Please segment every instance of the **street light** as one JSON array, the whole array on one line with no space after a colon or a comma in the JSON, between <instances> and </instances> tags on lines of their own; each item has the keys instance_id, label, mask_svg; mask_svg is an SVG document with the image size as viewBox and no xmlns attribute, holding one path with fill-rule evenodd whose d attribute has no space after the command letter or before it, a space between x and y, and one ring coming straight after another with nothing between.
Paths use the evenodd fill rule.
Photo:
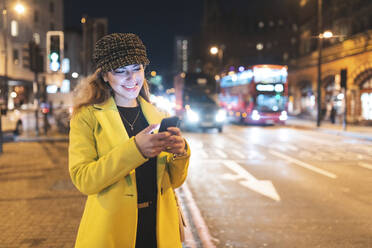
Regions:
<instances>
[{"instance_id":1,"label":"street light","mask_svg":"<svg viewBox=\"0 0 372 248\"><path fill-rule=\"evenodd\" d=\"M14 8L15 11L19 14L23 14L25 13L25 9L24 5L20 4L22 3L17 3Z\"/></svg>"},{"instance_id":2,"label":"street light","mask_svg":"<svg viewBox=\"0 0 372 248\"><path fill-rule=\"evenodd\" d=\"M221 71L223 67L223 55L225 47L224 45L219 45L221 46L212 46L209 51L210 51L210 54L215 55L217 55L219 62L219 66Z\"/></svg>"},{"instance_id":3,"label":"street light","mask_svg":"<svg viewBox=\"0 0 372 248\"><path fill-rule=\"evenodd\" d=\"M317 121L317 127L319 127L321 122L321 66L322 60L321 62L322 56L323 39L333 38L333 33L330 31L326 31L322 33L319 33L318 40L318 73L317 92L318 97L317 102L318 106Z\"/></svg>"},{"instance_id":4,"label":"street light","mask_svg":"<svg viewBox=\"0 0 372 248\"><path fill-rule=\"evenodd\" d=\"M321 119L321 62L322 50L322 46L323 38L319 35L318 42L318 64L317 68L318 72L317 89L317 127L320 127ZM318 0L318 34L319 34L321 34L323 28L322 19L322 0Z\"/></svg>"},{"instance_id":5,"label":"street light","mask_svg":"<svg viewBox=\"0 0 372 248\"><path fill-rule=\"evenodd\" d=\"M210 48L210 52L212 55L216 55L217 54L219 49L215 46L214 46Z\"/></svg>"}]
</instances>

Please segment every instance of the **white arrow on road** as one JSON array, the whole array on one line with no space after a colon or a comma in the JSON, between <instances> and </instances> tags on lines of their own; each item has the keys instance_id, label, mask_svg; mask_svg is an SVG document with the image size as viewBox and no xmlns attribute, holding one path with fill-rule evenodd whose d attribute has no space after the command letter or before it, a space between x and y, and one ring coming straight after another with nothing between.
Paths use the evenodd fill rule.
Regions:
<instances>
[{"instance_id":1,"label":"white arrow on road","mask_svg":"<svg viewBox=\"0 0 372 248\"><path fill-rule=\"evenodd\" d=\"M236 175L227 175L225 174L224 178L227 179L238 180L240 179L239 183L243 186L248 188L271 199L276 201L280 201L280 197L271 181L267 180L259 180L257 179L247 171L234 161L230 160L226 160L221 162L230 169L236 173L238 174Z\"/></svg>"}]
</instances>

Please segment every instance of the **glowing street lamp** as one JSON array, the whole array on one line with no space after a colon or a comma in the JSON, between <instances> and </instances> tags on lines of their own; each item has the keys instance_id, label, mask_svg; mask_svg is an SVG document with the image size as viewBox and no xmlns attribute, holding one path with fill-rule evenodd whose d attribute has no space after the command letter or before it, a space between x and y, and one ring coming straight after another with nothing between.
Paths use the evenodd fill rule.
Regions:
<instances>
[{"instance_id":1,"label":"glowing street lamp","mask_svg":"<svg viewBox=\"0 0 372 248\"><path fill-rule=\"evenodd\" d=\"M319 38L332 38L333 37L333 33L332 32L328 30L329 31L325 31L321 36L323 36Z\"/></svg>"},{"instance_id":2,"label":"glowing street lamp","mask_svg":"<svg viewBox=\"0 0 372 248\"><path fill-rule=\"evenodd\" d=\"M218 53L219 49L215 46L214 46L210 48L210 52L212 55L216 55Z\"/></svg>"},{"instance_id":3,"label":"glowing street lamp","mask_svg":"<svg viewBox=\"0 0 372 248\"><path fill-rule=\"evenodd\" d=\"M25 6L23 4L19 3L17 3L14 8L15 11L19 14L24 14L26 9L25 10Z\"/></svg>"}]
</instances>

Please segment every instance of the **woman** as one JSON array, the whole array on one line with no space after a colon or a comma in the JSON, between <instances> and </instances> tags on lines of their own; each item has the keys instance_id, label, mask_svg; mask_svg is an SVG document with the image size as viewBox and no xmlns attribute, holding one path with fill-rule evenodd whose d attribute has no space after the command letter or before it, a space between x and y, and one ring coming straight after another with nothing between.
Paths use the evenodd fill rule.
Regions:
<instances>
[{"instance_id":1,"label":"woman","mask_svg":"<svg viewBox=\"0 0 372 248\"><path fill-rule=\"evenodd\" d=\"M78 233L75 248L137 248L144 247L173 248L182 247L180 239L177 207L173 189L180 186L186 178L190 151L178 128L172 127L165 132L157 133L155 129L161 121L163 117L149 101L148 85L144 77L144 69L149 63L146 53L146 49L139 37L134 34L109 34L96 42L94 60L97 70L90 80L78 87L74 111L70 126L69 169L73 183L80 191L88 196Z\"/></svg>"}]
</instances>

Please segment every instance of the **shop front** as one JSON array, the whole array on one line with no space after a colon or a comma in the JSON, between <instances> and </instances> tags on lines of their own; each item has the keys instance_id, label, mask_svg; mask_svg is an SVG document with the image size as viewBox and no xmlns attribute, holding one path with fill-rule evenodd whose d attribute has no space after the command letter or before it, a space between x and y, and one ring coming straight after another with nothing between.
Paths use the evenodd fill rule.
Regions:
<instances>
[{"instance_id":1,"label":"shop front","mask_svg":"<svg viewBox=\"0 0 372 248\"><path fill-rule=\"evenodd\" d=\"M372 119L372 77L370 77L360 84L360 93L361 111L361 117L362 121L371 121Z\"/></svg>"}]
</instances>

